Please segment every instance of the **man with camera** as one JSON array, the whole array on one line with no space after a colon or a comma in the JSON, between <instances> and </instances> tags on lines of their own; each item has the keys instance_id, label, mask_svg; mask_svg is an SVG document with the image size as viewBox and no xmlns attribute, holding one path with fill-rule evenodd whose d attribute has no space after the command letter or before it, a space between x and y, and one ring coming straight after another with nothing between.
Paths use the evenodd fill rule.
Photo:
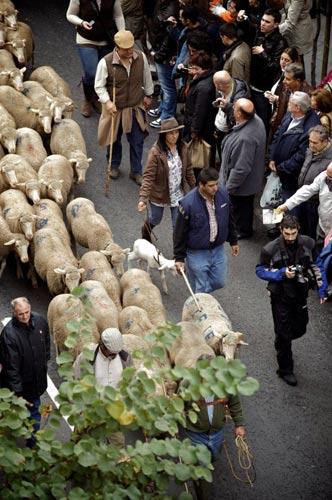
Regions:
<instances>
[{"instance_id":1,"label":"man with camera","mask_svg":"<svg viewBox=\"0 0 332 500\"><path fill-rule=\"evenodd\" d=\"M263 248L261 254L259 263L256 267L256 275L260 278L269 282L267 288L270 295L275 334L275 347L277 354L278 369L277 373L288 385L297 386L297 380L293 372L293 362L291 345L292 341L304 335L308 321L307 297L309 289L317 287L321 304L325 302L327 290L327 284L321 260L315 249L315 243L313 239L307 236L299 235L299 224L296 217L288 215L283 218L280 227L281 235Z\"/></svg>"}]
</instances>

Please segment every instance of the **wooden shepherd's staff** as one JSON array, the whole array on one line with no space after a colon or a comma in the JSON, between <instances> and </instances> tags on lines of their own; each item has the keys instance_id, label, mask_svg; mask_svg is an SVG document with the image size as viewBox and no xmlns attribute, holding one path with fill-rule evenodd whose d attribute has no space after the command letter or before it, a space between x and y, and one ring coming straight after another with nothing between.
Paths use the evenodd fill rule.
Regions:
<instances>
[{"instance_id":1,"label":"wooden shepherd's staff","mask_svg":"<svg viewBox=\"0 0 332 500\"><path fill-rule=\"evenodd\" d=\"M109 159L106 171L105 184L105 196L108 196L108 194L110 186L111 179L110 175L112 158L113 150L114 135L115 113L112 113L111 122L111 136L109 154ZM115 72L113 68L113 82L112 101L115 106Z\"/></svg>"}]
</instances>

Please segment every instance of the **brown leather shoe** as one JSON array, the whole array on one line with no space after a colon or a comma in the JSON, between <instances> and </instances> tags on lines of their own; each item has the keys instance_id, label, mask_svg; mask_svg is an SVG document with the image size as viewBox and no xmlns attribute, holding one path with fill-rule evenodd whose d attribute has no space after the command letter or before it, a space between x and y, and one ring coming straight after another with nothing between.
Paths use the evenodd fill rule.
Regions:
<instances>
[{"instance_id":1,"label":"brown leather shoe","mask_svg":"<svg viewBox=\"0 0 332 500\"><path fill-rule=\"evenodd\" d=\"M109 171L109 177L111 177L113 179L117 179L119 176L119 169L114 169L114 168Z\"/></svg>"},{"instance_id":2,"label":"brown leather shoe","mask_svg":"<svg viewBox=\"0 0 332 500\"><path fill-rule=\"evenodd\" d=\"M93 110L92 103L89 101L85 100L81 106L81 114L85 117L91 117Z\"/></svg>"},{"instance_id":3,"label":"brown leather shoe","mask_svg":"<svg viewBox=\"0 0 332 500\"><path fill-rule=\"evenodd\" d=\"M143 175L139 174L130 173L129 176L129 178L133 180L137 185L141 186L142 184L142 176Z\"/></svg>"}]
</instances>

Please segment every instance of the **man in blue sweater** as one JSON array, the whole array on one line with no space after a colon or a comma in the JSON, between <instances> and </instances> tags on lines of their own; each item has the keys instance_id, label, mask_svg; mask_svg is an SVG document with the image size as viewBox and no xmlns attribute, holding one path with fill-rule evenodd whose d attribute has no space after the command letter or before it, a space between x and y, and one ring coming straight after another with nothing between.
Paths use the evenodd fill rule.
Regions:
<instances>
[{"instance_id":1,"label":"man in blue sweater","mask_svg":"<svg viewBox=\"0 0 332 500\"><path fill-rule=\"evenodd\" d=\"M198 177L198 187L189 192L179 203L179 211L174 232L174 256L178 273L185 269L184 261L186 260L186 269L190 283L195 293L202 292L209 293L224 286L227 272L227 258L224 246L225 240L230 243L232 250L232 255L236 256L240 253L237 239L237 235L230 208L229 198L226 189L218 185L219 172L212 168L202 169Z\"/></svg>"}]
</instances>

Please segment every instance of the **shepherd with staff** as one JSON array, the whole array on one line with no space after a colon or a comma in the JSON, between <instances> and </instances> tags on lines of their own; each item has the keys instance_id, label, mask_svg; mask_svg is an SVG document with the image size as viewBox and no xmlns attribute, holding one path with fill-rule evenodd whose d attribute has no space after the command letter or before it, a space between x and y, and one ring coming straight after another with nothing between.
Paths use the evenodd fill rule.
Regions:
<instances>
[{"instance_id":1,"label":"shepherd with staff","mask_svg":"<svg viewBox=\"0 0 332 500\"><path fill-rule=\"evenodd\" d=\"M102 112L99 123L98 132L98 143L102 146L109 146L107 155L108 163L107 178L118 179L122 155L121 136L125 133L130 146L130 170L129 177L140 186L142 181L142 159L144 139L147 134L147 125L145 111L150 105L153 92L153 84L150 70L145 54L134 47L134 38L131 32L126 30L120 30L114 35L115 49L100 60L97 68L95 82L95 90L102 105Z\"/></svg>"}]
</instances>

